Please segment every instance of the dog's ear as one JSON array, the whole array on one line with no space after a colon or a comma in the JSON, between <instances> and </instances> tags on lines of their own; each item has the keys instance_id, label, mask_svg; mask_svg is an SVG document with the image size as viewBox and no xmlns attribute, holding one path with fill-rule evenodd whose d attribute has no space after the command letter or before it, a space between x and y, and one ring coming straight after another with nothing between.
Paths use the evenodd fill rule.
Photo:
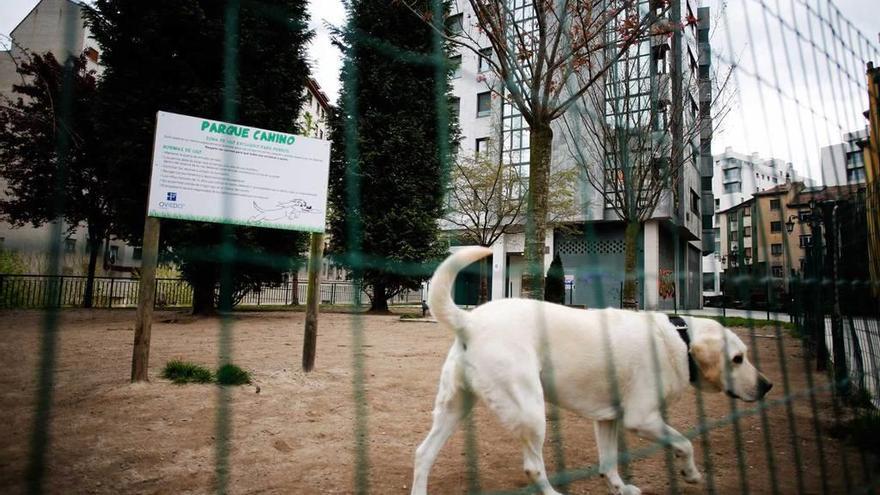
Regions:
<instances>
[{"instance_id":1,"label":"dog's ear","mask_svg":"<svg viewBox=\"0 0 880 495\"><path fill-rule=\"evenodd\" d=\"M721 339L709 338L699 340L692 345L690 351L700 370L700 384L702 389L710 390L719 392L724 389L721 378L722 368L721 354L722 348Z\"/></svg>"}]
</instances>

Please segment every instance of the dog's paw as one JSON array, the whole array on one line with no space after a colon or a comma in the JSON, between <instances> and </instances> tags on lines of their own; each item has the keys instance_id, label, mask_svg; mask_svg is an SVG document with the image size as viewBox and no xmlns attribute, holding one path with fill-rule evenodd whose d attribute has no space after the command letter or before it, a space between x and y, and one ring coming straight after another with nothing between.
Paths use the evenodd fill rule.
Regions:
<instances>
[{"instance_id":1,"label":"dog's paw","mask_svg":"<svg viewBox=\"0 0 880 495\"><path fill-rule=\"evenodd\" d=\"M634 485L625 485L619 490L619 495L639 495L642 493L640 489Z\"/></svg>"},{"instance_id":2,"label":"dog's paw","mask_svg":"<svg viewBox=\"0 0 880 495\"><path fill-rule=\"evenodd\" d=\"M701 482L703 478L702 474L697 470L695 469L690 472L686 469L682 469L681 474L686 482L692 484L696 484Z\"/></svg>"}]
</instances>

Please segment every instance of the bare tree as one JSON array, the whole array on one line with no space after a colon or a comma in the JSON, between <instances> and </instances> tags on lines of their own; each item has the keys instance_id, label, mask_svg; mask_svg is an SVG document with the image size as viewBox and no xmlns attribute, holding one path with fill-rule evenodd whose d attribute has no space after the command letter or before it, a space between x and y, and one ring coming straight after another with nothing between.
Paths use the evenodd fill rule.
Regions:
<instances>
[{"instance_id":1,"label":"bare tree","mask_svg":"<svg viewBox=\"0 0 880 495\"><path fill-rule=\"evenodd\" d=\"M644 222L655 216L661 206L666 206L671 216L679 203L677 186L687 164L697 167L701 131L705 126L718 127L729 111L732 94L729 88L732 67L698 79L697 71L676 75L668 70L664 59L645 55L651 48L647 39L638 45L634 45L608 70L602 69L601 86L580 96L577 110L567 113L564 120L566 132L571 136L566 141L570 155L577 162L587 181L604 203L625 225L625 279L623 293L623 306L636 308L636 256L638 235ZM697 97L701 90L711 90L710 110L711 118L703 117L691 96ZM596 82L589 69L577 73L576 78L585 82ZM652 36L668 36L672 32L656 28ZM681 92L672 89L675 77L681 82Z\"/></svg>"},{"instance_id":2,"label":"bare tree","mask_svg":"<svg viewBox=\"0 0 880 495\"><path fill-rule=\"evenodd\" d=\"M543 258L545 234L548 225L551 146L553 138L552 123L559 118L584 95L620 55L646 34L656 14L639 12L639 0L536 0L532 2L512 2L501 0L467 0L474 17L466 19L452 18L461 24L444 27L441 21L414 9L415 13L429 20L446 39L463 48L479 54L483 48L491 47L493 56L484 58L496 76L497 81L490 81L487 86L521 114L529 128L529 146L530 152L526 212L526 231L525 256L528 267L523 277L524 292L528 297L543 299ZM587 65L597 66L588 79L577 77ZM668 3L657 2L659 11L668 9Z\"/></svg>"},{"instance_id":3,"label":"bare tree","mask_svg":"<svg viewBox=\"0 0 880 495\"><path fill-rule=\"evenodd\" d=\"M457 230L456 234L463 243L490 247L504 234L522 232L523 210L526 202L524 178L518 173L518 168L505 165L497 156L493 158L484 153L471 157L459 157L454 164L450 174L449 203L445 220ZM580 211L576 189L578 171L575 167L552 172L551 179L554 187L548 195L549 219L552 224L569 220ZM482 258L480 269L479 303L488 301L488 259Z\"/></svg>"}]
</instances>

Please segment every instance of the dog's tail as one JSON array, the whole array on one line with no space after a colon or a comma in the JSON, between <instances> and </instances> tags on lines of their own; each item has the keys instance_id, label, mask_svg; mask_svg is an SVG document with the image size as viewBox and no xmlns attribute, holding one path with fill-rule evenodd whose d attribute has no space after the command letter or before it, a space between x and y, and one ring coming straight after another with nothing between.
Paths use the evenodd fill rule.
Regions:
<instances>
[{"instance_id":1,"label":"dog's tail","mask_svg":"<svg viewBox=\"0 0 880 495\"><path fill-rule=\"evenodd\" d=\"M490 248L475 246L460 248L449 256L437 269L431 281L428 296L428 305L433 316L442 324L450 327L458 331L464 327L464 319L467 313L456 306L451 295L452 286L458 272L466 266L492 253Z\"/></svg>"}]
</instances>

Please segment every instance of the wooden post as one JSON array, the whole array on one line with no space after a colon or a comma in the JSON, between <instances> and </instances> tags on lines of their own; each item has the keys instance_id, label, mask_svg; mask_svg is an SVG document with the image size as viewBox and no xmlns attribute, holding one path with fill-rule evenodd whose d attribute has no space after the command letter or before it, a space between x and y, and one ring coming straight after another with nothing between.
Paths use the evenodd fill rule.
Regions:
<instances>
[{"instance_id":1,"label":"wooden post","mask_svg":"<svg viewBox=\"0 0 880 495\"><path fill-rule=\"evenodd\" d=\"M302 361L303 370L309 373L314 367L316 350L317 326L320 291L320 269L322 262L324 233L311 233L310 253L308 265L307 288L306 314Z\"/></svg>"},{"instance_id":2,"label":"wooden post","mask_svg":"<svg viewBox=\"0 0 880 495\"><path fill-rule=\"evenodd\" d=\"M131 382L143 382L148 381L148 368L152 318L155 299L156 287L155 281L159 247L160 219L148 216L145 220L142 253L142 262L138 304L132 360Z\"/></svg>"}]
</instances>

